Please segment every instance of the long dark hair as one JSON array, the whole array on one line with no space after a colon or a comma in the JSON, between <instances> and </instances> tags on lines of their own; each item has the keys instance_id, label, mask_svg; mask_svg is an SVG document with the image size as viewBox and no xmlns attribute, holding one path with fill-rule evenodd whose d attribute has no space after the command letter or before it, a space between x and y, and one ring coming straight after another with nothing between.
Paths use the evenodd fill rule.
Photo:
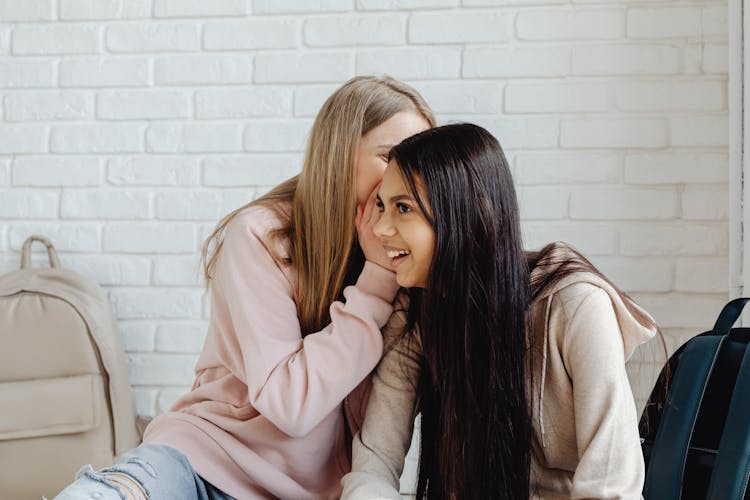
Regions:
<instances>
[{"instance_id":1,"label":"long dark hair","mask_svg":"<svg viewBox=\"0 0 750 500\"><path fill-rule=\"evenodd\" d=\"M435 249L426 288L410 290L409 331L420 330L424 357L419 383L422 437L417 498L442 499L517 499L529 497L531 423L527 384L525 317L530 301L529 267L522 247L518 207L510 171L499 142L483 128L469 124L454 124L427 130L402 142L391 150L391 157L398 165L410 190L435 232Z\"/></svg>"}]
</instances>

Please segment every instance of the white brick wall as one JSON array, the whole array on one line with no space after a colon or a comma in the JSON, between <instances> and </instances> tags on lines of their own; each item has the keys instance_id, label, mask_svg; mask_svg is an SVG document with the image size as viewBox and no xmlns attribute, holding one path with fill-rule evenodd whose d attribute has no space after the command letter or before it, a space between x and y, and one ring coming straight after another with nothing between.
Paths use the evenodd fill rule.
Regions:
<instances>
[{"instance_id":1,"label":"white brick wall","mask_svg":"<svg viewBox=\"0 0 750 500\"><path fill-rule=\"evenodd\" d=\"M0 0L0 272L16 268L22 241L33 231L51 236L65 263L104 285L112 298L129 358L138 412L150 415L163 410L190 385L192 368L204 338L208 306L198 276L198 249L216 219L298 171L309 127L321 103L335 87L355 74L388 73L413 83L432 104L442 122L466 120L482 124L499 137L511 162L519 191L527 247L562 238L579 247L657 317L673 349L691 335L709 327L728 294L728 221L727 0L227 0ZM635 375L634 386L641 401L649 385Z\"/></svg>"}]
</instances>

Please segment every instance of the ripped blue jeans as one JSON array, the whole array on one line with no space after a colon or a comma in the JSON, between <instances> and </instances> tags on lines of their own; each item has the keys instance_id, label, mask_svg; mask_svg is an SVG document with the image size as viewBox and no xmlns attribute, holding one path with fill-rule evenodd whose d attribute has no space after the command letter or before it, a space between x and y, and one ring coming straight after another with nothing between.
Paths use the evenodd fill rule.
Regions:
<instances>
[{"instance_id":1,"label":"ripped blue jeans","mask_svg":"<svg viewBox=\"0 0 750 500\"><path fill-rule=\"evenodd\" d=\"M164 445L143 444L121 455L115 464L95 472L90 465L85 466L77 473L75 481L58 494L54 500L123 500L129 498L123 491L129 491L134 499L163 500L235 500L230 496L224 493L200 477L193 469L185 456L175 449ZM124 476L136 482L140 489L134 489L129 482L118 480Z\"/></svg>"}]
</instances>

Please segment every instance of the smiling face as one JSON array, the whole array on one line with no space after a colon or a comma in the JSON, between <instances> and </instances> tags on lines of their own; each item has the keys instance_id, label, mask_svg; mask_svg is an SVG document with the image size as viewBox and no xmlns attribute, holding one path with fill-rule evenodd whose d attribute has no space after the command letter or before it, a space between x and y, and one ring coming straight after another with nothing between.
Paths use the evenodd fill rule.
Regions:
<instances>
[{"instance_id":1,"label":"smiling face","mask_svg":"<svg viewBox=\"0 0 750 500\"><path fill-rule=\"evenodd\" d=\"M387 120L365 134L359 142L356 164L356 195L358 204L364 206L365 202L382 178L387 165L388 153L393 146L399 143L404 139L429 128L429 123L417 112L403 111L395 114Z\"/></svg>"},{"instance_id":2,"label":"smiling face","mask_svg":"<svg viewBox=\"0 0 750 500\"><path fill-rule=\"evenodd\" d=\"M413 287L426 288L435 247L435 232L423 213L403 177L401 170L395 161L391 161L385 173L379 190L377 203L382 216L373 229L385 247L395 270L398 284L403 287ZM418 194L425 206L429 207L428 200L419 179L417 179Z\"/></svg>"}]
</instances>

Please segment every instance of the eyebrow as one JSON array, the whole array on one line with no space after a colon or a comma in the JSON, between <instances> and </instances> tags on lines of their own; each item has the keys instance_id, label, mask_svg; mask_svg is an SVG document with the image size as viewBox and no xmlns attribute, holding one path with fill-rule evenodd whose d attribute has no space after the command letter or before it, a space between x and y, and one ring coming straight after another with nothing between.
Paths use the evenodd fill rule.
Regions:
<instances>
[{"instance_id":1,"label":"eyebrow","mask_svg":"<svg viewBox=\"0 0 750 500\"><path fill-rule=\"evenodd\" d=\"M392 196L388 201L391 203L393 203L404 200L411 201L413 201L413 197L407 194L400 194L398 195ZM376 195L376 196L378 200L382 202L382 200L379 194Z\"/></svg>"}]
</instances>

